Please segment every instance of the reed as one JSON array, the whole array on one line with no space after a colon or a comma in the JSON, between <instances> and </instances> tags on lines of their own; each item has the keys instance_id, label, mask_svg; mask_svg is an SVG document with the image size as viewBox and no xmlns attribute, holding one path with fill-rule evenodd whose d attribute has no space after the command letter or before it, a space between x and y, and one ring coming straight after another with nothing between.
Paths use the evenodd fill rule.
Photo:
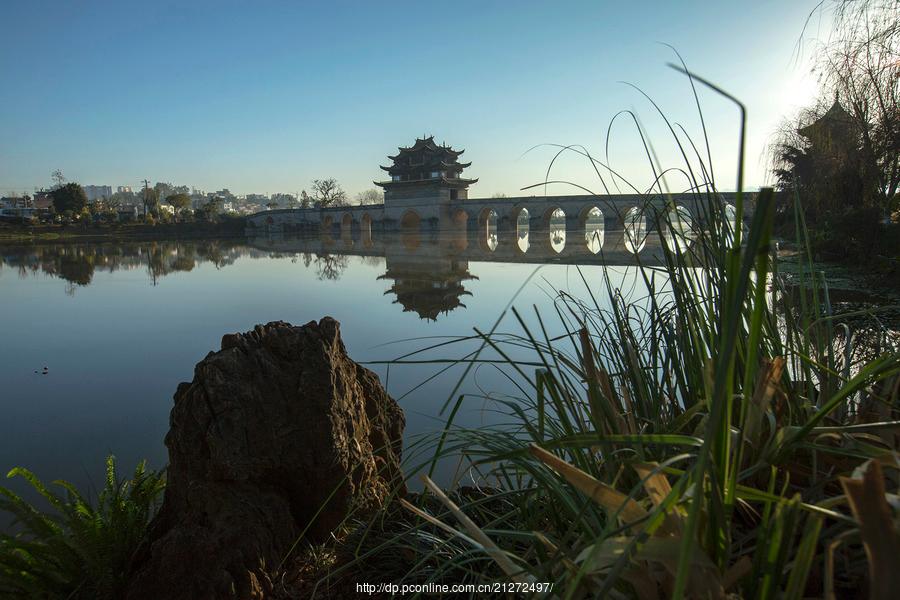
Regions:
<instances>
[{"instance_id":1,"label":"reed","mask_svg":"<svg viewBox=\"0 0 900 600\"><path fill-rule=\"evenodd\" d=\"M466 371L446 405L446 428L410 446L409 472L425 481L426 491L373 521L363 522L345 542L351 560L330 576L354 569L381 575L391 582L553 582L552 597L721 598L731 594L744 598L834 597L896 589L898 536L885 487L896 483L900 354L873 314L867 325L868 355L859 346L861 337L833 313L824 276L814 270L797 198L797 244L805 251L806 273L792 284L780 275L772 237L775 196L763 188L752 212L739 196L733 213L719 201L712 166L689 138L660 112L685 160L676 170L659 167L649 140L643 140L658 183L643 192L658 234L680 242L661 246L663 267L639 264L634 268L646 294L638 299L612 286L610 275L592 280L581 271L582 294L560 291L551 306L524 313L513 304L490 330L457 340L479 347L454 360ZM660 183L665 172L678 172L689 181L688 191L705 205L704 220L685 227ZM457 395L471 371L488 363L507 374L518 395ZM429 477L441 461L459 461L474 487L438 491ZM505 416L501 424L474 429L457 425L457 415L470 403L486 403ZM576 152L594 165L604 187L618 174L583 148L560 147L560 152ZM739 101L678 66L694 86L705 85L733 100L740 109L742 141L746 114ZM452 342L422 350L450 352ZM661 197L669 210L652 212ZM742 154L736 188L742 189Z\"/></svg>"}]
</instances>

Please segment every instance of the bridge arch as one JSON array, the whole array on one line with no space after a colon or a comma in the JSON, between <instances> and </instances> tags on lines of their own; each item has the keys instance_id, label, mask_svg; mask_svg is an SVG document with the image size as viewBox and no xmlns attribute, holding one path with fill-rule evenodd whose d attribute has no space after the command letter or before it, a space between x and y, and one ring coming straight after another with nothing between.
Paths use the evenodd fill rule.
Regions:
<instances>
[{"instance_id":1,"label":"bridge arch","mask_svg":"<svg viewBox=\"0 0 900 600\"><path fill-rule=\"evenodd\" d=\"M640 206L632 206L625 214L623 218L624 232L624 242L626 250L634 254L638 254L645 246L647 238L647 217L644 208Z\"/></svg>"},{"instance_id":2,"label":"bridge arch","mask_svg":"<svg viewBox=\"0 0 900 600\"><path fill-rule=\"evenodd\" d=\"M557 204L553 204L544 210L540 220L540 236L547 235L550 248L557 254L562 252L566 244L566 235L567 231L566 222L566 214L563 208Z\"/></svg>"},{"instance_id":3,"label":"bridge arch","mask_svg":"<svg viewBox=\"0 0 900 600\"><path fill-rule=\"evenodd\" d=\"M498 230L499 214L491 207L485 207L480 212L478 216L477 238L480 246L485 250L492 252L498 247Z\"/></svg>"},{"instance_id":4,"label":"bridge arch","mask_svg":"<svg viewBox=\"0 0 900 600\"><path fill-rule=\"evenodd\" d=\"M333 217L329 214L325 214L327 215L323 215L321 222L321 228L322 232L327 238L331 238L333 233L334 221Z\"/></svg>"},{"instance_id":5,"label":"bridge arch","mask_svg":"<svg viewBox=\"0 0 900 600\"><path fill-rule=\"evenodd\" d=\"M738 225L736 207L732 204L726 203L723 208L723 221L725 229L724 235L728 245L731 246L734 242L736 230Z\"/></svg>"},{"instance_id":6,"label":"bridge arch","mask_svg":"<svg viewBox=\"0 0 900 600\"><path fill-rule=\"evenodd\" d=\"M353 214L347 212L342 215L340 223L340 237L345 247L352 247L353 243Z\"/></svg>"},{"instance_id":7,"label":"bridge arch","mask_svg":"<svg viewBox=\"0 0 900 600\"><path fill-rule=\"evenodd\" d=\"M468 212L461 208L453 210L450 214L450 236L449 240L451 248L457 251L463 251L467 249L468 245L468 226L470 217Z\"/></svg>"},{"instance_id":8,"label":"bridge arch","mask_svg":"<svg viewBox=\"0 0 900 600\"><path fill-rule=\"evenodd\" d=\"M579 214L578 219L579 232L583 233L585 244L590 252L596 254L602 249L605 238L605 224L603 211L596 204L591 204L582 208Z\"/></svg>"},{"instance_id":9,"label":"bridge arch","mask_svg":"<svg viewBox=\"0 0 900 600\"><path fill-rule=\"evenodd\" d=\"M418 248L421 242L421 216L414 210L411 209L404 212L400 220L401 240L407 250L414 250Z\"/></svg>"},{"instance_id":10,"label":"bridge arch","mask_svg":"<svg viewBox=\"0 0 900 600\"><path fill-rule=\"evenodd\" d=\"M686 252L696 237L693 227L693 220L690 211L684 206L672 206L665 214L661 229L663 241L670 252Z\"/></svg>"},{"instance_id":11,"label":"bridge arch","mask_svg":"<svg viewBox=\"0 0 900 600\"><path fill-rule=\"evenodd\" d=\"M519 206L513 211L512 221L515 225L516 237L516 247L522 254L527 253L529 246L530 224L530 218L529 211L523 206Z\"/></svg>"},{"instance_id":12,"label":"bridge arch","mask_svg":"<svg viewBox=\"0 0 900 600\"><path fill-rule=\"evenodd\" d=\"M360 222L360 238L363 246L370 247L373 245L372 226L372 216L367 212L362 215Z\"/></svg>"}]
</instances>

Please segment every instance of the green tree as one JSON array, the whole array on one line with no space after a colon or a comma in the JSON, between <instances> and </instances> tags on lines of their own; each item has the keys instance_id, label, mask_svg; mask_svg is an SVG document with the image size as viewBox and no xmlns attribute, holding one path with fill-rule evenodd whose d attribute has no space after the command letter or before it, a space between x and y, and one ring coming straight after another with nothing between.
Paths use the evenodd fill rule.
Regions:
<instances>
[{"instance_id":1,"label":"green tree","mask_svg":"<svg viewBox=\"0 0 900 600\"><path fill-rule=\"evenodd\" d=\"M76 214L86 207L88 202L87 197L83 189L79 184L73 182L62 185L51 192L55 210L59 213L70 211Z\"/></svg>"},{"instance_id":2,"label":"green tree","mask_svg":"<svg viewBox=\"0 0 900 600\"><path fill-rule=\"evenodd\" d=\"M219 206L223 199L216 197L211 199L201 207L201 213L206 221L214 222L219 211Z\"/></svg>"},{"instance_id":3,"label":"green tree","mask_svg":"<svg viewBox=\"0 0 900 600\"><path fill-rule=\"evenodd\" d=\"M180 213L191 206L191 199L189 195L185 193L175 193L166 197L166 203L173 207L175 215L177 221Z\"/></svg>"}]
</instances>

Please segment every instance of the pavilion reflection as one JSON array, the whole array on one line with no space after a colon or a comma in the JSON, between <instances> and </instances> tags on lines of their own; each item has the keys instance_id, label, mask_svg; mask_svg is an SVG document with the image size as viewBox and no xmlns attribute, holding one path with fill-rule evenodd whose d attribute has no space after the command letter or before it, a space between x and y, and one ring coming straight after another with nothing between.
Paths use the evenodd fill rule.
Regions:
<instances>
[{"instance_id":1,"label":"pavilion reflection","mask_svg":"<svg viewBox=\"0 0 900 600\"><path fill-rule=\"evenodd\" d=\"M386 272L378 277L379 280L393 281L392 285L384 294L394 294L396 298L393 303L402 306L404 312L415 312L421 319L435 321L439 317L459 308L467 308L460 298L473 295L463 287L463 281L479 279L468 271L468 261L454 258L437 258L418 260L410 256L386 257Z\"/></svg>"}]
</instances>

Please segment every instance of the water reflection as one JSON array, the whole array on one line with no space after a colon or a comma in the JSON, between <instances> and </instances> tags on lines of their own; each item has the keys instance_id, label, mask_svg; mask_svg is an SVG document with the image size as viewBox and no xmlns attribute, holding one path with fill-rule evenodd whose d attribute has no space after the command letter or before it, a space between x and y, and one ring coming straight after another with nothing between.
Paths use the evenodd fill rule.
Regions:
<instances>
[{"instance_id":1,"label":"water reflection","mask_svg":"<svg viewBox=\"0 0 900 600\"><path fill-rule=\"evenodd\" d=\"M513 223L501 225L499 216L494 210L483 214L482 227L467 229L463 218L457 231L435 232L420 228L410 219L405 230L391 234L380 232L374 235L369 221L360 227L343 227L338 239L327 229L311 234L273 235L219 240L48 244L0 247L0 279L11 272L22 278L43 275L65 281L65 294L76 295L79 289L96 283L97 274L130 271L144 274L151 285L158 285L170 275L192 271L208 263L221 270L241 259L287 259L312 273L318 281L339 281L351 263L350 256L359 256L385 266L371 278L391 283L385 290L396 298L394 303L424 319L433 320L466 306L460 299L472 293L464 287L464 282L475 279L467 269L472 261L540 264L545 263L629 265L636 263L629 233L621 230L605 231L603 213L595 207L584 215L584 243L566 245L566 216L559 208L549 215L549 239L541 232L541 244L530 244L530 216L526 209L519 210ZM646 264L654 264L653 252L645 252L640 259ZM644 236L642 247L651 239L651 249L659 244L657 239ZM341 219L332 224L336 230Z\"/></svg>"},{"instance_id":2,"label":"water reflection","mask_svg":"<svg viewBox=\"0 0 900 600\"><path fill-rule=\"evenodd\" d=\"M384 295L394 294L397 298L392 303L402 305L404 312L415 312L421 319L435 321L441 314L445 315L458 308L466 308L460 297L473 295L463 287L462 282L479 278L469 273L467 261L450 258L437 258L429 260L415 260L410 257L391 257L386 262L387 271L377 279L394 282Z\"/></svg>"},{"instance_id":3,"label":"water reflection","mask_svg":"<svg viewBox=\"0 0 900 600\"><path fill-rule=\"evenodd\" d=\"M73 295L78 288L91 284L97 271L111 273L123 270L145 271L154 285L163 277L176 272L189 272L202 263L212 263L218 268L231 264L239 257L247 255L247 249L238 247L232 242L217 240L206 240L194 242L173 241L103 244L80 244L17 246L0 248L0 266L15 269L22 278L38 272L67 281L66 293ZM261 256L269 256L264 252L256 252Z\"/></svg>"}]
</instances>

